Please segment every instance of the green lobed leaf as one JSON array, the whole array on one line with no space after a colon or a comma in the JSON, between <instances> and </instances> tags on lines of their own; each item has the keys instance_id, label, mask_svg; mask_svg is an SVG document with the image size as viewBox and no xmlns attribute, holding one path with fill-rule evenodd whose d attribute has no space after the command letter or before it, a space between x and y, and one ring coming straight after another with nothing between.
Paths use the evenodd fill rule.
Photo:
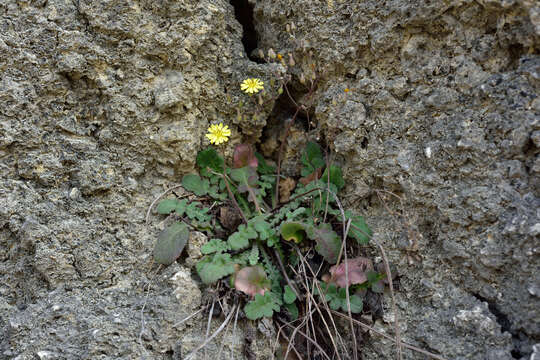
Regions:
<instances>
[{"instance_id":1,"label":"green lobed leaf","mask_svg":"<svg viewBox=\"0 0 540 360\"><path fill-rule=\"evenodd\" d=\"M211 220L211 216L207 214L209 212L209 208L200 208L199 206L203 207L201 206L203 205L199 202L190 202L185 208L185 212L188 217L193 220L197 220L203 223L212 221Z\"/></svg>"},{"instance_id":2,"label":"green lobed leaf","mask_svg":"<svg viewBox=\"0 0 540 360\"><path fill-rule=\"evenodd\" d=\"M258 180L258 176L256 170L252 167L247 166L240 168L231 170L231 178L239 184L237 188L239 193L248 192L248 201L255 201L255 197L258 195L259 191L256 187Z\"/></svg>"},{"instance_id":3,"label":"green lobed leaf","mask_svg":"<svg viewBox=\"0 0 540 360\"><path fill-rule=\"evenodd\" d=\"M297 298L294 292L290 287L289 285L285 285L284 289L283 298L285 304L291 304L295 302Z\"/></svg>"},{"instance_id":4,"label":"green lobed leaf","mask_svg":"<svg viewBox=\"0 0 540 360\"><path fill-rule=\"evenodd\" d=\"M159 234L157 242L154 249L154 259L157 263L165 265L170 265L178 258L185 246L189 238L189 230L185 224L178 222L166 228Z\"/></svg>"},{"instance_id":5,"label":"green lobed leaf","mask_svg":"<svg viewBox=\"0 0 540 360\"><path fill-rule=\"evenodd\" d=\"M275 188L275 178L274 176L266 175L261 175L259 180L257 183L258 187L260 190L260 194L262 198L264 198L269 194L273 195L273 191Z\"/></svg>"},{"instance_id":6,"label":"green lobed leaf","mask_svg":"<svg viewBox=\"0 0 540 360\"><path fill-rule=\"evenodd\" d=\"M274 300L274 298L271 294L268 290L264 295L256 294L255 299L251 301L243 308L247 318L251 320L255 320L264 317L271 317L274 311L279 311L280 307Z\"/></svg>"},{"instance_id":7,"label":"green lobed leaf","mask_svg":"<svg viewBox=\"0 0 540 360\"><path fill-rule=\"evenodd\" d=\"M335 284L329 284L321 283L321 291L323 292L325 299L333 310L341 310L347 313L348 309L346 292L346 288L342 288L338 289ZM363 301L359 296L355 294L349 293L349 301L352 314L353 313L360 313L363 308ZM317 292L318 296L322 296Z\"/></svg>"},{"instance_id":8,"label":"green lobed leaf","mask_svg":"<svg viewBox=\"0 0 540 360\"><path fill-rule=\"evenodd\" d=\"M302 207L300 207L291 212L287 212L286 215L287 220L292 221L297 219L306 213L306 208Z\"/></svg>"},{"instance_id":9,"label":"green lobed leaf","mask_svg":"<svg viewBox=\"0 0 540 360\"><path fill-rule=\"evenodd\" d=\"M204 257L196 264L196 268L197 272L204 284L211 284L216 282L220 279L226 276L231 274L235 272L234 263L231 258L230 254L217 253L213 255L208 255Z\"/></svg>"},{"instance_id":10,"label":"green lobed leaf","mask_svg":"<svg viewBox=\"0 0 540 360\"><path fill-rule=\"evenodd\" d=\"M301 160L304 166L301 171L301 176L305 177L313 173L317 169L324 166L325 164L320 146L316 143L312 142L308 142L304 151L302 155Z\"/></svg>"},{"instance_id":11,"label":"green lobed leaf","mask_svg":"<svg viewBox=\"0 0 540 360\"><path fill-rule=\"evenodd\" d=\"M351 313L360 313L363 308L363 302L361 298L355 294L349 293L349 301L350 305ZM343 312L348 312L348 308L346 292L346 288L341 288L338 292L338 296L337 298L339 302L339 307ZM338 309L333 309L336 310Z\"/></svg>"},{"instance_id":12,"label":"green lobed leaf","mask_svg":"<svg viewBox=\"0 0 540 360\"><path fill-rule=\"evenodd\" d=\"M350 211L346 211L345 214L347 218L352 220L349 232L349 236L355 239L359 244L364 245L368 244L369 240L372 235L372 231L366 223L364 218L361 216L354 216Z\"/></svg>"},{"instance_id":13,"label":"green lobed leaf","mask_svg":"<svg viewBox=\"0 0 540 360\"><path fill-rule=\"evenodd\" d=\"M216 200L220 200L222 201L226 199L228 195L222 190L219 189L218 185L213 185L209 187L208 191L208 195L214 199Z\"/></svg>"},{"instance_id":14,"label":"green lobed leaf","mask_svg":"<svg viewBox=\"0 0 540 360\"><path fill-rule=\"evenodd\" d=\"M211 174L207 170L208 167L215 172L219 173L223 173L224 167L224 162L223 158L219 155L215 149L210 147L205 150L201 151L197 154L196 162L201 170L201 174L206 176Z\"/></svg>"},{"instance_id":15,"label":"green lobed leaf","mask_svg":"<svg viewBox=\"0 0 540 360\"><path fill-rule=\"evenodd\" d=\"M251 239L256 239L258 236L256 231L250 226L246 226L245 224L241 224L238 228L236 232L229 236L227 241L232 250L234 251L243 249L249 246L250 242L248 241Z\"/></svg>"},{"instance_id":16,"label":"green lobed leaf","mask_svg":"<svg viewBox=\"0 0 540 360\"><path fill-rule=\"evenodd\" d=\"M213 253L222 253L227 251L231 249L230 248L228 244L224 241L220 239L212 239L209 241L201 246L201 253L205 255Z\"/></svg>"},{"instance_id":17,"label":"green lobed leaf","mask_svg":"<svg viewBox=\"0 0 540 360\"><path fill-rule=\"evenodd\" d=\"M185 212L187 205L188 204L186 199L181 199L183 200L178 201L175 211L179 216L183 216Z\"/></svg>"},{"instance_id":18,"label":"green lobed leaf","mask_svg":"<svg viewBox=\"0 0 540 360\"><path fill-rule=\"evenodd\" d=\"M271 288L271 295L274 299L274 300L278 305L282 305L282 289L281 282L283 279L282 275L280 271L274 264L272 260L268 254L264 250L261 253L262 258L262 262L269 279L270 279L272 285ZM276 248L279 254L278 244L276 244Z\"/></svg>"},{"instance_id":19,"label":"green lobed leaf","mask_svg":"<svg viewBox=\"0 0 540 360\"><path fill-rule=\"evenodd\" d=\"M249 264L251 265L255 265L258 263L259 257L259 249L257 245L253 246L249 255Z\"/></svg>"},{"instance_id":20,"label":"green lobed leaf","mask_svg":"<svg viewBox=\"0 0 540 360\"><path fill-rule=\"evenodd\" d=\"M167 199L163 200L158 204L157 209L156 209L159 214L168 214L175 210L179 201L177 201L179 200L175 198L173 199Z\"/></svg>"},{"instance_id":21,"label":"green lobed leaf","mask_svg":"<svg viewBox=\"0 0 540 360\"><path fill-rule=\"evenodd\" d=\"M182 185L185 189L194 193L195 195L200 196L206 195L208 193L210 186L208 179L202 179L199 175L193 174L186 174L182 179Z\"/></svg>"},{"instance_id":22,"label":"green lobed leaf","mask_svg":"<svg viewBox=\"0 0 540 360\"><path fill-rule=\"evenodd\" d=\"M251 250L244 251L238 254L232 256L232 260L234 263L235 264L246 266L251 265L249 262L250 257L251 255L251 251L253 250L249 249Z\"/></svg>"},{"instance_id":23,"label":"green lobed leaf","mask_svg":"<svg viewBox=\"0 0 540 360\"><path fill-rule=\"evenodd\" d=\"M266 221L266 217L264 216L257 216L249 220L249 225L255 229L259 234L259 238L264 241L275 235L275 231L270 223Z\"/></svg>"}]
</instances>

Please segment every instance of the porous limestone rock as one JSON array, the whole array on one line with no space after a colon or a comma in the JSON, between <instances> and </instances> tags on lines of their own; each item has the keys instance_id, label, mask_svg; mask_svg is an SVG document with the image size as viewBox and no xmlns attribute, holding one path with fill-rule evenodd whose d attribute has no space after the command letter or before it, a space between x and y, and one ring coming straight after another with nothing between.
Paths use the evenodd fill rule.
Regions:
<instances>
[{"instance_id":1,"label":"porous limestone rock","mask_svg":"<svg viewBox=\"0 0 540 360\"><path fill-rule=\"evenodd\" d=\"M240 92L239 83L247 77L260 77L265 83L284 66L264 63L241 45L242 28L227 0L76 0L0 0L0 359L112 358L117 359L182 359L206 337L206 318L200 314L181 322L206 303L197 280L183 263L161 268L151 262L151 253L160 224L152 215L147 225L144 216L154 198L194 168L195 154L209 143L204 135L209 123L226 122L234 132L224 151L229 157L235 144L245 139L260 143L261 150L274 157L283 125L294 114L287 98L265 104L257 117L236 117L240 100L246 112L255 111L255 100ZM396 297L403 340L453 360L537 358L540 336L539 257L540 191L539 120L540 116L540 5L534 0L436 0L427 1L333 0L252 0L259 49L293 56L291 92L296 101L304 101L315 69L319 70L311 108L295 123L284 163L286 173L294 174L299 147L309 139L325 142L344 171L347 197L343 201L364 214L399 274ZM224 359L241 358L247 336L258 359L271 358L272 340L249 329L240 318L236 333L229 329L207 345L207 354ZM361 349L363 360L394 358L396 346L389 340L372 335ZM387 293L383 298L383 316L375 321L375 328L392 336L395 316ZM421 359L425 356L404 349L406 359ZM211 332L220 326L223 316L211 320ZM389 217L381 199L398 215ZM376 194L377 189L391 191L402 199L386 193ZM294 21L294 30L285 30Z\"/></svg>"}]
</instances>

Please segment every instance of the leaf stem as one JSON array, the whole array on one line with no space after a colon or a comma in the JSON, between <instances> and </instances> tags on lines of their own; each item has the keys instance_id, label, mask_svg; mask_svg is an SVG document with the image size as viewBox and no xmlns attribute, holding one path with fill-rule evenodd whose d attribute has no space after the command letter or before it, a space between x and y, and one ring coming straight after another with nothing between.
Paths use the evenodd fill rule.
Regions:
<instances>
[{"instance_id":1,"label":"leaf stem","mask_svg":"<svg viewBox=\"0 0 540 360\"><path fill-rule=\"evenodd\" d=\"M225 174L226 173L221 174L221 175L224 181L228 192L230 197L233 202L233 203L239 212L243 220L247 225L248 221L244 213L240 207L238 203L233 194L231 189L227 178Z\"/></svg>"}]
</instances>

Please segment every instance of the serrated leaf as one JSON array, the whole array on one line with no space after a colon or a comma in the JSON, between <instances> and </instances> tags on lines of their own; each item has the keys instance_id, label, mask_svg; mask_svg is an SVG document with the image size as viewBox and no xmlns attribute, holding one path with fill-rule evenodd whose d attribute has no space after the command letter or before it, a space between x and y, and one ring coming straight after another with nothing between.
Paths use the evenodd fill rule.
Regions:
<instances>
[{"instance_id":1,"label":"serrated leaf","mask_svg":"<svg viewBox=\"0 0 540 360\"><path fill-rule=\"evenodd\" d=\"M203 283L207 284L211 284L226 276L231 274L235 272L234 263L231 258L231 254L224 253L226 254L218 253L211 256L206 256L196 264L196 268L197 272Z\"/></svg>"},{"instance_id":2,"label":"serrated leaf","mask_svg":"<svg viewBox=\"0 0 540 360\"><path fill-rule=\"evenodd\" d=\"M185 211L186 215L187 216L191 219L196 220L202 223L208 222L211 220L211 216L207 214L209 210L209 208L200 208L198 207L203 205L199 202L191 202L185 207Z\"/></svg>"},{"instance_id":3,"label":"serrated leaf","mask_svg":"<svg viewBox=\"0 0 540 360\"><path fill-rule=\"evenodd\" d=\"M256 158L254 150L252 145L248 144L239 144L235 146L233 157L233 168L241 168L247 166L255 168L259 167L258 166L258 159Z\"/></svg>"},{"instance_id":4,"label":"serrated leaf","mask_svg":"<svg viewBox=\"0 0 540 360\"><path fill-rule=\"evenodd\" d=\"M286 215L287 220L292 221L290 220L295 220L299 217L300 217L306 213L306 208L302 207L300 207L291 212L287 212Z\"/></svg>"},{"instance_id":5,"label":"serrated leaf","mask_svg":"<svg viewBox=\"0 0 540 360\"><path fill-rule=\"evenodd\" d=\"M280 228L281 235L285 240L289 241L293 241L296 243L300 243L305 237L306 231L306 227L303 223L297 222L283 222Z\"/></svg>"},{"instance_id":6,"label":"serrated leaf","mask_svg":"<svg viewBox=\"0 0 540 360\"><path fill-rule=\"evenodd\" d=\"M273 195L273 191L275 188L275 178L274 176L266 175L261 175L259 181L257 182L261 197L264 198L269 194Z\"/></svg>"},{"instance_id":7,"label":"serrated leaf","mask_svg":"<svg viewBox=\"0 0 540 360\"><path fill-rule=\"evenodd\" d=\"M179 199L164 199L166 200L162 200L158 205L156 211L160 214L168 214L175 210L179 201L177 200Z\"/></svg>"},{"instance_id":8,"label":"serrated leaf","mask_svg":"<svg viewBox=\"0 0 540 360\"><path fill-rule=\"evenodd\" d=\"M275 302L273 297L270 292L266 292L263 296L259 294L255 295L255 299L251 301L243 308L247 318L251 320L255 320L264 317L271 317L274 311L279 311L279 305Z\"/></svg>"},{"instance_id":9,"label":"serrated leaf","mask_svg":"<svg viewBox=\"0 0 540 360\"><path fill-rule=\"evenodd\" d=\"M295 302L297 298L294 292L290 287L289 285L285 285L284 289L283 298L285 304L291 304Z\"/></svg>"},{"instance_id":10,"label":"serrated leaf","mask_svg":"<svg viewBox=\"0 0 540 360\"><path fill-rule=\"evenodd\" d=\"M199 175L193 174L186 174L182 179L182 185L185 189L194 193L195 195L200 196L206 195L208 192L210 187L208 179L202 179Z\"/></svg>"},{"instance_id":11,"label":"serrated leaf","mask_svg":"<svg viewBox=\"0 0 540 360\"><path fill-rule=\"evenodd\" d=\"M334 184L336 186L337 190L341 190L345 184L345 182L343 178L342 171L340 167L331 164L330 169L330 173L329 177L330 183ZM326 183L328 180L328 167L324 172L321 178L322 181Z\"/></svg>"},{"instance_id":12,"label":"serrated leaf","mask_svg":"<svg viewBox=\"0 0 540 360\"><path fill-rule=\"evenodd\" d=\"M207 170L208 167L215 172L219 173L219 174L223 173L224 167L224 162L223 158L219 155L215 149L211 147L207 149L199 152L196 159L197 164L201 170L201 174L206 176L211 174Z\"/></svg>"},{"instance_id":13,"label":"serrated leaf","mask_svg":"<svg viewBox=\"0 0 540 360\"><path fill-rule=\"evenodd\" d=\"M261 266L248 266L250 267L245 267L238 271L235 276L234 286L236 290L241 291L250 296L254 296L257 294L264 295L266 291L270 289L271 284L264 270Z\"/></svg>"},{"instance_id":14,"label":"serrated leaf","mask_svg":"<svg viewBox=\"0 0 540 360\"><path fill-rule=\"evenodd\" d=\"M301 176L305 177L311 174L319 168L324 166L325 164L320 147L317 143L311 142L307 142L305 150L302 155L301 160L304 166L301 171Z\"/></svg>"},{"instance_id":15,"label":"serrated leaf","mask_svg":"<svg viewBox=\"0 0 540 360\"><path fill-rule=\"evenodd\" d=\"M185 246L189 238L189 230L185 224L178 222L166 228L159 234L157 242L154 249L154 259L157 263L165 265L170 265L178 258Z\"/></svg>"},{"instance_id":16,"label":"serrated leaf","mask_svg":"<svg viewBox=\"0 0 540 360\"><path fill-rule=\"evenodd\" d=\"M228 244L224 241L220 239L212 239L209 241L201 246L201 252L204 256L205 255L213 253L221 253L230 250L230 248Z\"/></svg>"},{"instance_id":17,"label":"serrated leaf","mask_svg":"<svg viewBox=\"0 0 540 360\"><path fill-rule=\"evenodd\" d=\"M227 194L223 192L222 193L218 186L219 185L211 185L208 191L208 195L214 199L223 201L224 200L227 198Z\"/></svg>"},{"instance_id":18,"label":"serrated leaf","mask_svg":"<svg viewBox=\"0 0 540 360\"><path fill-rule=\"evenodd\" d=\"M183 199L179 201L178 200L177 205L175 211L179 216L183 216L185 212L187 205L187 200L185 199Z\"/></svg>"},{"instance_id":19,"label":"serrated leaf","mask_svg":"<svg viewBox=\"0 0 540 360\"><path fill-rule=\"evenodd\" d=\"M235 264L246 266L251 265L249 264L249 260L251 253L251 249L246 251L245 251L233 256L232 255L232 260L234 263Z\"/></svg>"},{"instance_id":20,"label":"serrated leaf","mask_svg":"<svg viewBox=\"0 0 540 360\"><path fill-rule=\"evenodd\" d=\"M283 279L282 275L280 271L274 264L272 260L265 251L261 252L263 266L272 284L271 291L270 293L274 300L275 304L282 305L282 289L281 282ZM279 248L277 243L276 245L276 249L279 254Z\"/></svg>"},{"instance_id":21,"label":"serrated leaf","mask_svg":"<svg viewBox=\"0 0 540 360\"><path fill-rule=\"evenodd\" d=\"M347 211L345 213L347 219L352 219L351 224L349 231L349 235L353 238L360 244L365 245L369 243L369 240L372 235L372 230L368 226L365 221L365 219L361 216L353 216L351 212Z\"/></svg>"},{"instance_id":22,"label":"serrated leaf","mask_svg":"<svg viewBox=\"0 0 540 360\"><path fill-rule=\"evenodd\" d=\"M265 217L263 216L259 216L252 218L249 222L250 226L254 228L259 234L260 239L264 241L265 241L272 236L276 234L271 224L267 222Z\"/></svg>"},{"instance_id":23,"label":"serrated leaf","mask_svg":"<svg viewBox=\"0 0 540 360\"><path fill-rule=\"evenodd\" d=\"M256 239L258 236L256 231L252 227L241 224L238 228L236 232L229 236L228 241L229 246L230 245L231 249L235 251L243 249L249 246L250 242L248 241L251 239Z\"/></svg>"},{"instance_id":24,"label":"serrated leaf","mask_svg":"<svg viewBox=\"0 0 540 360\"><path fill-rule=\"evenodd\" d=\"M338 290L335 284L327 284L321 283L321 291L323 292L325 299L333 310L341 310L347 313L348 309L347 298L346 293L346 289L342 288ZM351 313L360 313L363 308L363 301L358 295L349 293L349 300L351 311ZM317 295L321 296L320 294Z\"/></svg>"},{"instance_id":25,"label":"serrated leaf","mask_svg":"<svg viewBox=\"0 0 540 360\"><path fill-rule=\"evenodd\" d=\"M258 246L253 246L250 253L249 257L249 261L250 265L255 265L258 263L259 257L259 250Z\"/></svg>"},{"instance_id":26,"label":"serrated leaf","mask_svg":"<svg viewBox=\"0 0 540 360\"><path fill-rule=\"evenodd\" d=\"M338 234L334 232L329 224L322 224L318 227L312 226L308 228L307 234L309 238L316 241L316 245L315 248L318 253L324 257L326 261L332 264L336 263L341 248L342 242Z\"/></svg>"}]
</instances>

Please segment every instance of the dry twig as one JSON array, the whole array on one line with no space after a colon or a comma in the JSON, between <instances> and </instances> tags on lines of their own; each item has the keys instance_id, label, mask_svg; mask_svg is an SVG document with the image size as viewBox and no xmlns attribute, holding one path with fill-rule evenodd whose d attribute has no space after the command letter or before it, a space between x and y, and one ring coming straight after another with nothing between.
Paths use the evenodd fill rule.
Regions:
<instances>
[{"instance_id":1,"label":"dry twig","mask_svg":"<svg viewBox=\"0 0 540 360\"><path fill-rule=\"evenodd\" d=\"M177 185L171 188L170 188L159 195L158 196L151 204L148 209L146 214L145 223L148 224L150 214L152 209L157 202L164 196L170 192L179 188L183 186L181 185Z\"/></svg>"}]
</instances>

